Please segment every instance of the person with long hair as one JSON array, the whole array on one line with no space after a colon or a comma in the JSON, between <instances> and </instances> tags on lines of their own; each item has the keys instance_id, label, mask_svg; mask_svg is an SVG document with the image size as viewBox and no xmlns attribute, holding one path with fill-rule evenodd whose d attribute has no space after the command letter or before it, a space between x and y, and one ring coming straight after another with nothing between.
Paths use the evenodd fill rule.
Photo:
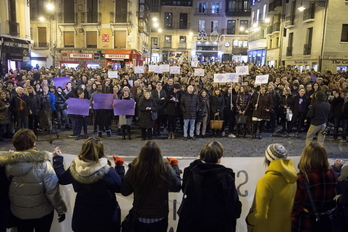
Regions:
<instances>
[{"instance_id":1,"label":"person with long hair","mask_svg":"<svg viewBox=\"0 0 348 232\"><path fill-rule=\"evenodd\" d=\"M240 115L246 115L246 117L249 113L249 108L251 104L251 96L248 91L247 86L243 85L244 86L241 86L237 95L236 104L236 110L238 114L237 113L236 117L240 117ZM240 128L242 125L243 129L243 137L247 136L246 135L247 128L246 127L246 123L237 123L236 129L237 137L241 136L240 135Z\"/></svg>"},{"instance_id":2,"label":"person with long hair","mask_svg":"<svg viewBox=\"0 0 348 232\"><path fill-rule=\"evenodd\" d=\"M224 116L225 100L224 96L222 94L220 89L219 88L215 88L211 97L210 107L211 111L210 118L211 116L211 120L224 120ZM212 129L212 133L213 137L217 137L216 136L220 137L222 136L222 132L224 132L224 128L223 127L220 129Z\"/></svg>"},{"instance_id":3,"label":"person with long hair","mask_svg":"<svg viewBox=\"0 0 348 232\"><path fill-rule=\"evenodd\" d=\"M206 91L204 90L202 90L199 95L199 109L197 114L196 125L196 134L197 138L201 133L202 138L204 138L206 132L208 121L210 111L210 107L209 96L208 96Z\"/></svg>"},{"instance_id":4,"label":"person with long hair","mask_svg":"<svg viewBox=\"0 0 348 232\"><path fill-rule=\"evenodd\" d=\"M178 213L180 218L178 224L177 232L200 232L205 231L232 232L236 231L236 219L240 217L241 210L241 206L235 184L235 174L232 169L226 167L220 164L223 156L224 149L221 143L216 141L212 141L205 144L200 153L199 159L192 162L189 167L185 168L183 178L183 192L185 196Z\"/></svg>"},{"instance_id":5,"label":"person with long hair","mask_svg":"<svg viewBox=\"0 0 348 232\"><path fill-rule=\"evenodd\" d=\"M169 209L168 202L168 192L171 191L178 192L181 188L180 172L178 166L178 160L169 157L170 164L163 159L159 146L154 141L147 141L143 146L138 156L132 161L126 174L122 185L121 192L122 195L127 196L134 193L133 208L138 209L139 215L136 232L148 231L149 232L166 232L168 225L168 213Z\"/></svg>"},{"instance_id":6,"label":"person with long hair","mask_svg":"<svg viewBox=\"0 0 348 232\"><path fill-rule=\"evenodd\" d=\"M316 216L306 189L305 178L308 183L310 192L312 196L317 213L321 213L333 208L335 205L335 201L333 200L336 195L337 176L331 168L328 162L328 156L325 148L317 142L311 142L303 150L298 166L300 173L298 173L297 188L294 204L291 217L292 219L292 232L331 232L329 221L326 226L322 224L319 228Z\"/></svg>"},{"instance_id":7,"label":"person with long hair","mask_svg":"<svg viewBox=\"0 0 348 232\"><path fill-rule=\"evenodd\" d=\"M115 193L120 191L122 179L124 174L124 167L116 162L116 169L112 168L104 153L104 146L100 138L94 137L90 137L83 143L81 151L67 170L64 169L63 160L64 158L60 149L56 147L53 153L53 165L58 177L60 184L65 185L72 184L75 192L77 192L72 221L72 228L74 232L98 231L109 232L120 232L120 218L121 214ZM122 163L123 159L117 157L118 161Z\"/></svg>"},{"instance_id":8,"label":"person with long hair","mask_svg":"<svg viewBox=\"0 0 348 232\"><path fill-rule=\"evenodd\" d=\"M258 181L252 206L246 220L249 232L255 232L278 231L291 232L291 212L296 191L296 181L297 179L296 170L291 159L288 159L288 152L282 144L270 144L265 151L265 162L267 169L264 176Z\"/></svg>"},{"instance_id":9,"label":"person with long hair","mask_svg":"<svg viewBox=\"0 0 348 232\"><path fill-rule=\"evenodd\" d=\"M14 222L19 232L31 232L35 230L37 232L49 232L50 230L54 215L54 210L56 210L59 216L59 222L64 221L67 208L60 194L58 179L51 164L48 152L36 150L36 137L33 131L28 129L21 129L15 133L12 139L13 146L15 147L15 152L11 152L0 155L0 166L5 166L5 171L6 177L10 182L8 194L10 201L10 208L11 212L14 217Z\"/></svg>"}]
</instances>

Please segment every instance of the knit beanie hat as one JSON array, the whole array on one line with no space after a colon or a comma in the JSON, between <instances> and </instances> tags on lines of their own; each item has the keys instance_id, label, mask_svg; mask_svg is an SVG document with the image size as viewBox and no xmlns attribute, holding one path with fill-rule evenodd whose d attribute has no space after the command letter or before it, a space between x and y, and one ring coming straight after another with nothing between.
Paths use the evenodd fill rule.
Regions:
<instances>
[{"instance_id":1,"label":"knit beanie hat","mask_svg":"<svg viewBox=\"0 0 348 232\"><path fill-rule=\"evenodd\" d=\"M280 144L270 144L265 151L265 156L268 161L272 162L274 160L283 158L287 158L288 154L288 153L284 146Z\"/></svg>"}]
</instances>

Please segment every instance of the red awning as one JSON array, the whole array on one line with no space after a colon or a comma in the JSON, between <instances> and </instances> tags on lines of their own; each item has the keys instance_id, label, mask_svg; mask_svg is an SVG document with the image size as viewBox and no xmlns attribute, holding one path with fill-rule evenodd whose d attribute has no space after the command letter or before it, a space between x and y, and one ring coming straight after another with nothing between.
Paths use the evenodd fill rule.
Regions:
<instances>
[{"instance_id":1,"label":"red awning","mask_svg":"<svg viewBox=\"0 0 348 232\"><path fill-rule=\"evenodd\" d=\"M132 54L132 50L107 50L106 49L105 54L130 54L128 55Z\"/></svg>"}]
</instances>

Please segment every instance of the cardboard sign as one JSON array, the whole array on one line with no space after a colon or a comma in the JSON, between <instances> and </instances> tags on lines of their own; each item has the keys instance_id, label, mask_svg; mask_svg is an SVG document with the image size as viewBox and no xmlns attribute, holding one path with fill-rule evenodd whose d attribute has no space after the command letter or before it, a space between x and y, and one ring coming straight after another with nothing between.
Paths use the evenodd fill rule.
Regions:
<instances>
[{"instance_id":1,"label":"cardboard sign","mask_svg":"<svg viewBox=\"0 0 348 232\"><path fill-rule=\"evenodd\" d=\"M194 76L204 76L204 71L206 70L202 69L195 69L194 72Z\"/></svg>"},{"instance_id":2,"label":"cardboard sign","mask_svg":"<svg viewBox=\"0 0 348 232\"><path fill-rule=\"evenodd\" d=\"M170 67L169 64L166 64L158 66L160 67L160 69L161 73L165 72L169 72L170 71Z\"/></svg>"},{"instance_id":3,"label":"cardboard sign","mask_svg":"<svg viewBox=\"0 0 348 232\"><path fill-rule=\"evenodd\" d=\"M236 73L239 75L248 75L249 73L249 67L247 66L237 66L236 69Z\"/></svg>"},{"instance_id":4,"label":"cardboard sign","mask_svg":"<svg viewBox=\"0 0 348 232\"><path fill-rule=\"evenodd\" d=\"M108 71L108 78L118 78L118 71Z\"/></svg>"},{"instance_id":5,"label":"cardboard sign","mask_svg":"<svg viewBox=\"0 0 348 232\"><path fill-rule=\"evenodd\" d=\"M135 67L134 68L134 73L137 74L143 74L144 72L144 66L137 66Z\"/></svg>"},{"instance_id":6,"label":"cardboard sign","mask_svg":"<svg viewBox=\"0 0 348 232\"><path fill-rule=\"evenodd\" d=\"M226 76L226 80L227 78L228 82L238 83L239 81L239 75L235 73L227 73L225 74Z\"/></svg>"},{"instance_id":7,"label":"cardboard sign","mask_svg":"<svg viewBox=\"0 0 348 232\"><path fill-rule=\"evenodd\" d=\"M180 74L180 66L171 66L170 69L170 74Z\"/></svg>"},{"instance_id":8,"label":"cardboard sign","mask_svg":"<svg viewBox=\"0 0 348 232\"><path fill-rule=\"evenodd\" d=\"M255 83L256 84L264 84L268 83L269 75L258 75L260 76L256 76Z\"/></svg>"}]
</instances>

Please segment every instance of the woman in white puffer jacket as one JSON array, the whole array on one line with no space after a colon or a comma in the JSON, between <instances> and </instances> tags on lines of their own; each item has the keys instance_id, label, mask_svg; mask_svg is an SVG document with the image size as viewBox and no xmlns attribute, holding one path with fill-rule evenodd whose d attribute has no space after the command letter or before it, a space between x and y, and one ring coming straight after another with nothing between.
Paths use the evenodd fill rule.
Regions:
<instances>
[{"instance_id":1,"label":"woman in white puffer jacket","mask_svg":"<svg viewBox=\"0 0 348 232\"><path fill-rule=\"evenodd\" d=\"M4 165L6 175L10 182L9 191L10 205L11 213L14 215L16 224L19 232L24 231L32 231L35 229L36 232L49 232L52 223L54 210L56 210L59 216L59 223L65 219L66 206L59 192L59 186L58 179L50 162L50 158L47 152L36 150L35 145L36 137L33 131L28 129L21 129L14 135L12 140L16 151L3 154L0 155L0 165Z\"/></svg>"}]
</instances>

